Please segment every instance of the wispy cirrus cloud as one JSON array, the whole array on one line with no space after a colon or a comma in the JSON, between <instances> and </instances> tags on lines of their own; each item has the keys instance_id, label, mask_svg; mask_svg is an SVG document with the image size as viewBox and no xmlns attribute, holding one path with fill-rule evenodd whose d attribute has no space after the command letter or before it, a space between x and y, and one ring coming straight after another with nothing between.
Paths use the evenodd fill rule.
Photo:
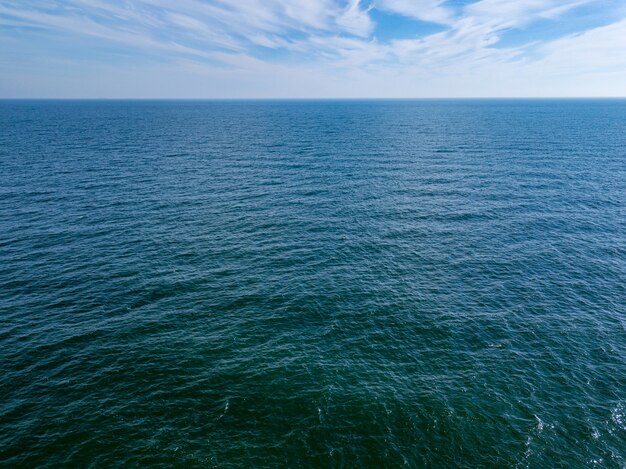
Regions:
<instances>
[{"instance_id":1,"label":"wispy cirrus cloud","mask_svg":"<svg viewBox=\"0 0 626 469\"><path fill-rule=\"evenodd\" d=\"M0 30L15 44L70 60L78 45L63 50L63 40L86 38L122 49L136 59L138 69L156 60L162 69L172 68L172 74L179 76L181 70L204 77L211 77L215 96L236 94L236 83L248 85L251 75L257 75L258 96L266 95L263 89L273 89L273 83L264 84L259 80L300 80L302 95L346 94L360 90L365 95L386 96L401 92L412 97L448 83L449 90L437 94L485 94L477 76L494 81L493 73L514 77L525 74L534 81L539 74L544 83L561 70L606 76L626 69L626 36L623 26L626 11L619 0L477 0L470 2L435 0L241 0L234 2L223 0L128 0L34 0L28 1L0 0ZM88 63L114 68L115 64L110 55L90 55L86 44L83 55L89 55L88 61L74 61L77 71ZM45 66L9 50L2 61L34 69ZM0 77L0 91L11 88L11 74L5 71ZM342 82L359 79L359 86L345 87ZM515 31L516 43L507 45L506 40ZM423 85L419 89L411 85L411 77ZM394 33L408 27L411 33ZM297 83L282 89L298 89ZM308 77L314 76L317 82L310 84ZM146 80L156 80L146 72ZM570 23L578 26L573 32ZM379 40L382 31L386 40Z\"/></svg>"},{"instance_id":2,"label":"wispy cirrus cloud","mask_svg":"<svg viewBox=\"0 0 626 469\"><path fill-rule=\"evenodd\" d=\"M454 14L453 9L445 5L445 0L377 0L375 3L376 8L423 21L445 24L452 23Z\"/></svg>"}]
</instances>

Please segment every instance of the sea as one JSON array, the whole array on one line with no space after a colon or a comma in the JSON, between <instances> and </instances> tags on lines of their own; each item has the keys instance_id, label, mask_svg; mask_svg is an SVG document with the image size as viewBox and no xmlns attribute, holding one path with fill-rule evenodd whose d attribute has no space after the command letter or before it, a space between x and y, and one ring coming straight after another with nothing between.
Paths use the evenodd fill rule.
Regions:
<instances>
[{"instance_id":1,"label":"sea","mask_svg":"<svg viewBox=\"0 0 626 469\"><path fill-rule=\"evenodd\" d=\"M494 100L178 101L0 101L0 467L411 468L415 467L626 468L626 99Z\"/></svg>"}]
</instances>

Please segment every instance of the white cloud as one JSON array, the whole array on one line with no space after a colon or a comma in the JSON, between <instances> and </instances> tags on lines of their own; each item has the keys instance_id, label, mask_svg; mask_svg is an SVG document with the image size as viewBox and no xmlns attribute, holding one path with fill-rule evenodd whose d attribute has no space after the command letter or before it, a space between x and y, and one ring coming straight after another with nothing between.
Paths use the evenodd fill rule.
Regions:
<instances>
[{"instance_id":1,"label":"white cloud","mask_svg":"<svg viewBox=\"0 0 626 469\"><path fill-rule=\"evenodd\" d=\"M584 4L602 4L601 0L478 0L463 7L453 8L441 0L211 0L138 0L119 2L104 0L32 0L28 3L0 0L0 27L18 27L33 25L61 35L84 36L133 48L139 57L146 52L159 55L162 62L157 75L148 64L137 64L132 74L103 64L99 67L76 61L68 69L77 76L108 72L110 84L94 78L92 83L82 85L85 92L90 85L95 96L105 96L95 88L124 87L123 77L129 78L127 89L138 92L142 69L145 74L143 80L151 84L140 92L173 97L168 93L191 93L201 97L300 96L455 96L577 94L626 94L619 83L626 83L626 19L546 42L530 37L515 47L502 47L500 41L508 30L525 27L539 20L559 21L561 16ZM441 24L443 31L407 39L376 40L376 27L371 14L373 8L411 18ZM0 78L0 94L20 78L6 69L29 70L49 79L44 89L49 90L55 80L50 63L30 63L28 57L6 59L9 54L0 52L5 68ZM286 58L260 59L258 46L287 52Z\"/></svg>"},{"instance_id":2,"label":"white cloud","mask_svg":"<svg viewBox=\"0 0 626 469\"><path fill-rule=\"evenodd\" d=\"M445 24L451 23L453 15L452 10L444 6L445 0L376 0L375 4L376 8L412 18L423 21Z\"/></svg>"},{"instance_id":3,"label":"white cloud","mask_svg":"<svg viewBox=\"0 0 626 469\"><path fill-rule=\"evenodd\" d=\"M582 33L571 35L546 43L539 47L539 53L544 56L533 66L540 67L547 67L555 74L568 74L573 71L577 73L605 73L616 72L621 73L626 72L626 19L608 25L589 30ZM621 85L626 94L626 80Z\"/></svg>"},{"instance_id":4,"label":"white cloud","mask_svg":"<svg viewBox=\"0 0 626 469\"><path fill-rule=\"evenodd\" d=\"M372 31L375 26L368 13L370 9L362 9L360 0L349 0L348 4L343 13L337 17L336 24L342 29L358 36L368 36Z\"/></svg>"}]
</instances>

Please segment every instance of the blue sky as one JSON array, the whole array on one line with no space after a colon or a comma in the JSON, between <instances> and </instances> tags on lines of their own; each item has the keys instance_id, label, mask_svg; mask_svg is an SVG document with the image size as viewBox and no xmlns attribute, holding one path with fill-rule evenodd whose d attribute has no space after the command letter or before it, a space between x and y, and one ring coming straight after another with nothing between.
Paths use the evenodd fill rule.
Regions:
<instances>
[{"instance_id":1,"label":"blue sky","mask_svg":"<svg viewBox=\"0 0 626 469\"><path fill-rule=\"evenodd\" d=\"M286 98L572 96L626 96L626 0L175 0L0 0L0 97L143 98Z\"/></svg>"}]
</instances>

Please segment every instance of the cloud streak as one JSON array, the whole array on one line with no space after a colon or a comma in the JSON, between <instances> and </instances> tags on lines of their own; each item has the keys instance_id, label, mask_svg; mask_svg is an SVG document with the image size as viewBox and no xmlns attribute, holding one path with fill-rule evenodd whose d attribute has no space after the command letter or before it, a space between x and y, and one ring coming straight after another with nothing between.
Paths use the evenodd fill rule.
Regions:
<instances>
[{"instance_id":1,"label":"cloud streak","mask_svg":"<svg viewBox=\"0 0 626 469\"><path fill-rule=\"evenodd\" d=\"M148 71L157 61L159 69L181 82L193 82L199 97L254 96L254 86L259 97L281 95L274 85L280 83L295 96L327 96L360 94L364 96L477 95L508 93L494 74L510 79L510 96L524 89L529 94L554 93L554 81L566 74L571 92L576 94L575 77L595 78L594 94L619 91L616 80L626 72L626 13L612 0L479 0L464 5L440 0L240 0L234 2L223 0L137 0L121 2L110 0L33 0L29 2L0 0L0 27L5 35L10 35L12 44L43 51L71 62L74 75L89 75L87 67L105 69L112 75L121 75L110 55L94 55L82 63L71 56L77 48L52 47L47 41L53 37L57 42L85 38L120 49L137 60L136 70L146 69L144 80L156 80ZM29 62L28 54L0 53L3 62L34 73L45 73L45 63ZM0 94L15 95L17 77L6 71L0 75ZM580 19L590 8L601 9L606 19L598 24L588 24ZM411 34L394 36L395 24L413 24ZM566 17L579 25L578 31L563 30ZM538 25L550 33L546 39L532 30ZM580 82L579 90L589 95L589 82ZM516 43L508 46L506 40L515 31ZM211 87L198 86L204 79ZM518 77L526 77L526 85Z\"/></svg>"}]
</instances>

